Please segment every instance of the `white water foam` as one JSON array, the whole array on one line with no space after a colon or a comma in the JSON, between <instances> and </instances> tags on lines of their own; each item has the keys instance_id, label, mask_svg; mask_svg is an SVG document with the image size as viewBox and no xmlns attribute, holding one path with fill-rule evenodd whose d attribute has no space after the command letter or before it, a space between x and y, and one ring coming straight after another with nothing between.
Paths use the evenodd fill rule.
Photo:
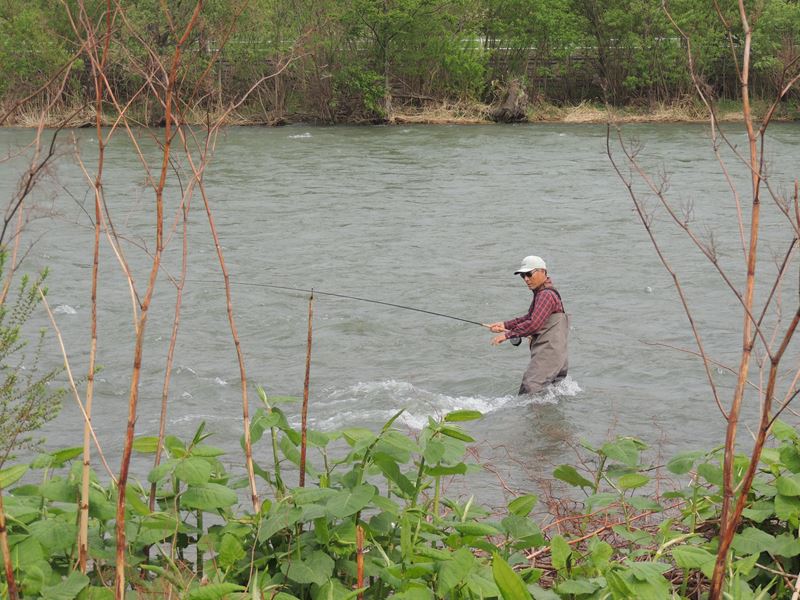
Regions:
<instances>
[{"instance_id":1,"label":"white water foam","mask_svg":"<svg viewBox=\"0 0 800 600\"><path fill-rule=\"evenodd\" d=\"M76 309L66 304L62 304L57 306L53 309L54 314L65 314L72 315L77 314Z\"/></svg>"},{"instance_id":2,"label":"white water foam","mask_svg":"<svg viewBox=\"0 0 800 600\"><path fill-rule=\"evenodd\" d=\"M290 135L289 134L288 139L307 139L312 138L312 134L310 132L306 132L301 134Z\"/></svg>"},{"instance_id":3,"label":"white water foam","mask_svg":"<svg viewBox=\"0 0 800 600\"><path fill-rule=\"evenodd\" d=\"M336 429L353 424L354 419L360 422L385 422L403 408L404 412L397 421L419 431L428 421L429 416L437 418L456 410L476 410L485 415L506 408L513 408L531 404L557 404L560 397L577 395L582 390L575 380L568 378L534 396L507 395L498 397L476 396L454 396L428 391L409 382L392 380L373 382L359 382L345 389L331 391L324 402L327 408L347 403L349 410L336 410L333 416L317 420L315 426L325 430ZM386 408L387 404L393 408Z\"/></svg>"}]
</instances>

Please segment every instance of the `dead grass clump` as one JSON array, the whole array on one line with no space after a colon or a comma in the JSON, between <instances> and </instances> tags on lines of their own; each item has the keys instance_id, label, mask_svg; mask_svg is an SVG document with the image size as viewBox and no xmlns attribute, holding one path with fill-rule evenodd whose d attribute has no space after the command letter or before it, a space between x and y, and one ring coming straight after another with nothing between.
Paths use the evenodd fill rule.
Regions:
<instances>
[{"instance_id":1,"label":"dead grass clump","mask_svg":"<svg viewBox=\"0 0 800 600\"><path fill-rule=\"evenodd\" d=\"M418 107L403 107L394 112L389 119L390 124L409 124L413 123L424 124L484 124L488 122L489 105L473 101L457 101L455 102L444 102Z\"/></svg>"}]
</instances>

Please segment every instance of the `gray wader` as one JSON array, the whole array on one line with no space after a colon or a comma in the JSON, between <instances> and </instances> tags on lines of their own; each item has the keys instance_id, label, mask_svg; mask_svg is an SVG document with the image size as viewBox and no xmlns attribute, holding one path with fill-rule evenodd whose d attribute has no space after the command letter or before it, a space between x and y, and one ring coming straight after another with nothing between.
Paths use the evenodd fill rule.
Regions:
<instances>
[{"instance_id":1,"label":"gray wader","mask_svg":"<svg viewBox=\"0 0 800 600\"><path fill-rule=\"evenodd\" d=\"M523 376L522 382L518 394L535 394L550 384L559 382L566 377L568 368L567 342L568 334L568 318L565 312L552 313L536 335L532 336L530 346L531 358L530 363Z\"/></svg>"}]
</instances>

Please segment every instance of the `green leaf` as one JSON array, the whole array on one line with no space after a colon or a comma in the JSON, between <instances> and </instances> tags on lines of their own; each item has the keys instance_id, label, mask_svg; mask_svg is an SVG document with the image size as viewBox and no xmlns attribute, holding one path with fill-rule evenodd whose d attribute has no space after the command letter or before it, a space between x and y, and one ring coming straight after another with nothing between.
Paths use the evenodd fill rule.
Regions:
<instances>
[{"instance_id":1,"label":"green leaf","mask_svg":"<svg viewBox=\"0 0 800 600\"><path fill-rule=\"evenodd\" d=\"M238 561L246 556L246 552L240 540L234 535L225 533L222 537L219 548L218 559L222 568L226 569L234 565Z\"/></svg>"},{"instance_id":2,"label":"green leaf","mask_svg":"<svg viewBox=\"0 0 800 600\"><path fill-rule=\"evenodd\" d=\"M301 584L308 584L315 583L321 586L330 578L334 567L334 561L326 554L320 551L313 551L307 560L293 561L290 563L282 563L280 567L282 572L291 580Z\"/></svg>"},{"instance_id":3,"label":"green leaf","mask_svg":"<svg viewBox=\"0 0 800 600\"><path fill-rule=\"evenodd\" d=\"M53 458L50 466L55 467L59 467L70 460L71 460L83 454L83 447L72 447L70 448L61 449L51 454Z\"/></svg>"},{"instance_id":4,"label":"green leaf","mask_svg":"<svg viewBox=\"0 0 800 600\"><path fill-rule=\"evenodd\" d=\"M602 586L596 581L592 581L584 579L578 579L576 580L567 580L557 585L555 589L560 594L584 595L591 594Z\"/></svg>"},{"instance_id":5,"label":"green leaf","mask_svg":"<svg viewBox=\"0 0 800 600\"><path fill-rule=\"evenodd\" d=\"M788 533L782 533L775 538L775 543L770 549L771 554L788 558L796 556L800 553L800 542L795 535Z\"/></svg>"},{"instance_id":6,"label":"green leaf","mask_svg":"<svg viewBox=\"0 0 800 600\"><path fill-rule=\"evenodd\" d=\"M640 451L643 445L637 440L630 438L622 438L615 441L604 444L600 449L601 453L612 459L632 467L638 465Z\"/></svg>"},{"instance_id":7,"label":"green leaf","mask_svg":"<svg viewBox=\"0 0 800 600\"><path fill-rule=\"evenodd\" d=\"M630 473L620 477L618 480L619 487L624 490L633 489L641 487L647 484L650 480L650 478L640 473Z\"/></svg>"},{"instance_id":8,"label":"green leaf","mask_svg":"<svg viewBox=\"0 0 800 600\"><path fill-rule=\"evenodd\" d=\"M783 441L798 439L798 434L795 428L781 420L776 420L773 424L771 430L772 436L777 439Z\"/></svg>"},{"instance_id":9,"label":"green leaf","mask_svg":"<svg viewBox=\"0 0 800 600\"><path fill-rule=\"evenodd\" d=\"M556 535L551 540L551 556L552 564L555 569L560 570L566 567L572 554L572 549L562 536Z\"/></svg>"},{"instance_id":10,"label":"green leaf","mask_svg":"<svg viewBox=\"0 0 800 600\"><path fill-rule=\"evenodd\" d=\"M243 586L231 583L212 583L195 588L190 591L187 596L187 600L220 600L230 593L237 592L241 592L247 590Z\"/></svg>"},{"instance_id":11,"label":"green leaf","mask_svg":"<svg viewBox=\"0 0 800 600\"><path fill-rule=\"evenodd\" d=\"M508 505L508 510L510 514L512 514L524 517L528 516L538 500L538 496L533 494L526 494L513 499Z\"/></svg>"},{"instance_id":12,"label":"green leaf","mask_svg":"<svg viewBox=\"0 0 800 600\"><path fill-rule=\"evenodd\" d=\"M599 571L605 571L613 554L613 549L611 545L606 542L601 540L597 537L592 537L589 542L590 560L593 566Z\"/></svg>"},{"instance_id":13,"label":"green leaf","mask_svg":"<svg viewBox=\"0 0 800 600\"><path fill-rule=\"evenodd\" d=\"M698 474L710 483L718 486L722 486L722 469L717 465L713 465L709 463L703 463L698 466L697 470Z\"/></svg>"},{"instance_id":14,"label":"green leaf","mask_svg":"<svg viewBox=\"0 0 800 600\"><path fill-rule=\"evenodd\" d=\"M343 518L356 513L368 505L370 501L376 493L376 488L368 484L362 484L351 490L343 490L326 503L326 508L331 515L338 518Z\"/></svg>"},{"instance_id":15,"label":"green leaf","mask_svg":"<svg viewBox=\"0 0 800 600\"><path fill-rule=\"evenodd\" d=\"M779 494L775 496L774 501L775 515L780 519L786 521L800 517L800 497L794 496L786 496Z\"/></svg>"},{"instance_id":16,"label":"green leaf","mask_svg":"<svg viewBox=\"0 0 800 600\"><path fill-rule=\"evenodd\" d=\"M440 566L437 580L439 584L438 591L442 594L447 595L451 591L463 584L476 562L474 555L466 548L462 547L453 553L450 559L443 562Z\"/></svg>"},{"instance_id":17,"label":"green leaf","mask_svg":"<svg viewBox=\"0 0 800 600\"><path fill-rule=\"evenodd\" d=\"M783 475L778 477L776 481L776 488L779 494L786 496L800 496L800 474L792 474L790 475Z\"/></svg>"},{"instance_id":18,"label":"green leaf","mask_svg":"<svg viewBox=\"0 0 800 600\"><path fill-rule=\"evenodd\" d=\"M521 578L498 553L494 553L492 561L492 572L494 580L501 593L504 600L531 600L531 596Z\"/></svg>"},{"instance_id":19,"label":"green leaf","mask_svg":"<svg viewBox=\"0 0 800 600\"><path fill-rule=\"evenodd\" d=\"M703 570L711 566L712 570L716 558L715 554L703 548L696 546L686 545L673 548L672 555L677 565L682 569L695 570Z\"/></svg>"},{"instance_id":20,"label":"green leaf","mask_svg":"<svg viewBox=\"0 0 800 600\"><path fill-rule=\"evenodd\" d=\"M66 579L53 586L46 587L41 590L43 600L74 600L83 589L88 586L90 581L88 577L78 571L72 571Z\"/></svg>"},{"instance_id":21,"label":"green leaf","mask_svg":"<svg viewBox=\"0 0 800 600\"><path fill-rule=\"evenodd\" d=\"M669 471L675 474L681 475L689 472L698 458L704 454L699 451L689 451L680 453L675 456L668 462L666 466Z\"/></svg>"},{"instance_id":22,"label":"green leaf","mask_svg":"<svg viewBox=\"0 0 800 600\"><path fill-rule=\"evenodd\" d=\"M158 440L158 436L140 436L135 438L132 446L133 450L143 453L155 453L157 450Z\"/></svg>"},{"instance_id":23,"label":"green leaf","mask_svg":"<svg viewBox=\"0 0 800 600\"><path fill-rule=\"evenodd\" d=\"M425 467L424 472L431 477L435 477L466 474L468 469L466 464L462 462L455 465L449 466L438 465L430 467Z\"/></svg>"},{"instance_id":24,"label":"green leaf","mask_svg":"<svg viewBox=\"0 0 800 600\"><path fill-rule=\"evenodd\" d=\"M75 541L77 532L77 526L73 523L68 523L59 519L51 518L50 519L37 521L29 526L29 530L31 534L45 549L51 553L57 553L64 552L71 548Z\"/></svg>"},{"instance_id":25,"label":"green leaf","mask_svg":"<svg viewBox=\"0 0 800 600\"><path fill-rule=\"evenodd\" d=\"M212 483L208 483L200 486L190 486L181 496L181 505L188 508L194 508L206 511L212 511L230 506L236 503L238 499L236 493L223 485Z\"/></svg>"},{"instance_id":26,"label":"green leaf","mask_svg":"<svg viewBox=\"0 0 800 600\"><path fill-rule=\"evenodd\" d=\"M562 464L554 470L553 475L558 479L576 487L593 487L593 483L580 475L574 467L570 465Z\"/></svg>"},{"instance_id":27,"label":"green leaf","mask_svg":"<svg viewBox=\"0 0 800 600\"><path fill-rule=\"evenodd\" d=\"M344 429L341 434L350 446L357 450L365 448L375 442L377 438L371 430L359 427Z\"/></svg>"},{"instance_id":28,"label":"green leaf","mask_svg":"<svg viewBox=\"0 0 800 600\"><path fill-rule=\"evenodd\" d=\"M483 414L479 411L473 410L457 410L449 413L444 416L444 421L450 422L469 421L475 420L481 418Z\"/></svg>"},{"instance_id":29,"label":"green leaf","mask_svg":"<svg viewBox=\"0 0 800 600\"><path fill-rule=\"evenodd\" d=\"M201 485L209 482L212 471L212 466L210 462L202 458L196 457L189 457L180 461L175 468L174 474L178 479L183 481L190 485Z\"/></svg>"},{"instance_id":30,"label":"green leaf","mask_svg":"<svg viewBox=\"0 0 800 600\"><path fill-rule=\"evenodd\" d=\"M6 489L17 481L22 478L29 468L28 465L14 465L14 466L1 470L0 471L0 488Z\"/></svg>"},{"instance_id":31,"label":"green leaf","mask_svg":"<svg viewBox=\"0 0 800 600\"><path fill-rule=\"evenodd\" d=\"M743 510L743 516L748 519L757 523L760 523L769 518L775 513L775 506L773 501L766 500L762 500L753 503L747 508Z\"/></svg>"},{"instance_id":32,"label":"green leaf","mask_svg":"<svg viewBox=\"0 0 800 600\"><path fill-rule=\"evenodd\" d=\"M450 525L462 535L477 536L487 536L496 535L502 531L499 528L493 525L487 523L469 522L455 522Z\"/></svg>"},{"instance_id":33,"label":"green leaf","mask_svg":"<svg viewBox=\"0 0 800 600\"><path fill-rule=\"evenodd\" d=\"M168 459L152 469L150 471L147 478L149 483L157 483L169 475L175 467L178 461L174 459Z\"/></svg>"},{"instance_id":34,"label":"green leaf","mask_svg":"<svg viewBox=\"0 0 800 600\"><path fill-rule=\"evenodd\" d=\"M735 534L732 546L738 553L747 555L769 551L775 543L775 537L755 527L747 527L739 534Z\"/></svg>"},{"instance_id":35,"label":"green leaf","mask_svg":"<svg viewBox=\"0 0 800 600\"><path fill-rule=\"evenodd\" d=\"M455 426L445 426L443 425L439 427L439 431L444 435L456 439L469 443L475 441L475 439L469 435L460 428Z\"/></svg>"}]
</instances>

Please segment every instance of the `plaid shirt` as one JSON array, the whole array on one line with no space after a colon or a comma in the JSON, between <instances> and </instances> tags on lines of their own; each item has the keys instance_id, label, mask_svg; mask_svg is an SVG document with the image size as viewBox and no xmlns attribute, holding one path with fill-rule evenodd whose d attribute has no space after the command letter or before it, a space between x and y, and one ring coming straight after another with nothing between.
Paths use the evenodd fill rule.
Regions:
<instances>
[{"instance_id":1,"label":"plaid shirt","mask_svg":"<svg viewBox=\"0 0 800 600\"><path fill-rule=\"evenodd\" d=\"M506 339L517 337L525 337L533 335L543 326L551 314L555 313L564 312L562 302L556 293L543 294L542 292L553 287L549 276L543 285L535 294L527 314L504 322L504 327L508 330L505 334Z\"/></svg>"}]
</instances>

